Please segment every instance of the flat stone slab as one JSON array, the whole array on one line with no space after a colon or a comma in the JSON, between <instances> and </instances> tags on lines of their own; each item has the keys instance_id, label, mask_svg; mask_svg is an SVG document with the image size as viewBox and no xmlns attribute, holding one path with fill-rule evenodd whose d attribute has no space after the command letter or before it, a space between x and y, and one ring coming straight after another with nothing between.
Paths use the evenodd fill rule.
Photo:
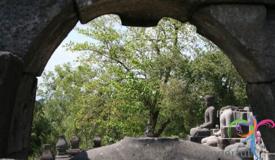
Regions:
<instances>
[{"instance_id":1,"label":"flat stone slab","mask_svg":"<svg viewBox=\"0 0 275 160\"><path fill-rule=\"evenodd\" d=\"M211 147L206 146L188 141L180 140L176 138L131 138L127 137L122 140L114 144L107 146L90 150L87 151L87 155L90 160L239 160L241 159L232 155L227 155L221 150L217 148Z\"/></svg>"}]
</instances>

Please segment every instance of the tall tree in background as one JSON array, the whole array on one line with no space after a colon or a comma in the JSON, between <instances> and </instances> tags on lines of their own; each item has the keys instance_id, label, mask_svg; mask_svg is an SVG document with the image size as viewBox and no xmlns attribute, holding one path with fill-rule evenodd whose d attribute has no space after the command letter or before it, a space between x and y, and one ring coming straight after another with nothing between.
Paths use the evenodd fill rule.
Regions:
<instances>
[{"instance_id":1,"label":"tall tree in background","mask_svg":"<svg viewBox=\"0 0 275 160\"><path fill-rule=\"evenodd\" d=\"M40 99L44 116L48 119L55 130L54 134L64 133L68 136L75 134L79 135L84 142L82 147L89 147L91 139L96 135L102 136L105 143L112 143L126 136L140 136L144 134L155 137L177 135L183 137L188 133L190 128L199 123L202 117L201 97L207 94L215 93L218 98L218 106L230 104L243 105L247 102L245 94L244 84L228 59L210 42L196 34L193 26L170 19L163 19L156 28L133 28L121 26L117 17L111 16L104 16L93 21L87 26L76 30L91 40L82 43L71 42L65 46L70 51L84 53L79 59L77 68L67 64L56 68L54 72L44 73L43 78L44 82L39 88L38 95ZM53 137L58 135L50 135Z\"/></svg>"}]
</instances>

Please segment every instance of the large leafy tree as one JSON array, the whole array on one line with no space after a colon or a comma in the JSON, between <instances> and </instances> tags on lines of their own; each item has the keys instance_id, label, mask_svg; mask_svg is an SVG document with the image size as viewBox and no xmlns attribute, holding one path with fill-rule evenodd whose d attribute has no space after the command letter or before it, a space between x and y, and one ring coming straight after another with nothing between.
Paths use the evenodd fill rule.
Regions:
<instances>
[{"instance_id":1,"label":"large leafy tree","mask_svg":"<svg viewBox=\"0 0 275 160\"><path fill-rule=\"evenodd\" d=\"M55 131L51 132L53 137L63 132L68 136L75 134L80 136L84 142L83 147L89 147L91 139L96 135L103 137L104 143L112 143L126 136L140 136L144 134L155 137L176 135L184 137L192 126L201 123L202 113L201 97L207 94L215 94L218 99L217 106L231 104L242 105L246 103L246 99L243 82L230 62L215 45L195 33L194 27L171 19L163 19L156 28L139 28L121 27L118 18L111 16L104 16L93 21L84 27L77 28L78 32L90 39L85 42L70 42L64 47L73 52L80 52L84 55L79 58L77 68L68 64L57 67L54 72L44 73L43 82L39 89L38 93L41 103L43 115L48 120Z\"/></svg>"}]
</instances>

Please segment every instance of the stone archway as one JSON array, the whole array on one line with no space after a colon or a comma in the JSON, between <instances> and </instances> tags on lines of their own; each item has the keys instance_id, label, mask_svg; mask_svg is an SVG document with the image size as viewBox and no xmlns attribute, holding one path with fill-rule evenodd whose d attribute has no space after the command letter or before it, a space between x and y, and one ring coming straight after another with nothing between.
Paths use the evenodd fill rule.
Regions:
<instances>
[{"instance_id":1,"label":"stone archway","mask_svg":"<svg viewBox=\"0 0 275 160\"><path fill-rule=\"evenodd\" d=\"M1 8L0 13L1 17L0 24L0 104L0 157L6 157L25 158L27 154L29 142L29 135L31 130L32 114L35 100L36 82L36 77L41 74L52 53L79 20L84 23L104 14L116 14L120 16L123 25L142 26L154 26L163 17L169 17L177 19L183 22L189 21L197 27L200 33L211 40L224 50L246 82L249 99L254 111L260 120L266 118L275 119L275 8L273 8L275 1L270 0L184 0L84 0L5 0L0 2ZM275 137L275 130L271 130L261 129L267 147L271 152L275 152Z\"/></svg>"}]
</instances>

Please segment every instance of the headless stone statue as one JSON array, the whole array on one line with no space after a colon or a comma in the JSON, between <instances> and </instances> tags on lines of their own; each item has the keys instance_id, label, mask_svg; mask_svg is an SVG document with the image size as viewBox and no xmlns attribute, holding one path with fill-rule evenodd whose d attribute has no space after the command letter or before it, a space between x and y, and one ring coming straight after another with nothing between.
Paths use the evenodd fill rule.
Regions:
<instances>
[{"instance_id":1,"label":"headless stone statue","mask_svg":"<svg viewBox=\"0 0 275 160\"><path fill-rule=\"evenodd\" d=\"M244 110L240 110L238 107L234 106L226 106L221 109L220 121L220 125L222 138L240 138L240 136L238 136L238 132L236 129L235 124L233 127L231 124L233 121L243 119L243 120L247 120L249 113L248 111ZM245 126L241 126L242 131L243 133L247 133L249 128ZM231 130L228 130L229 129Z\"/></svg>"},{"instance_id":2,"label":"headless stone statue","mask_svg":"<svg viewBox=\"0 0 275 160\"><path fill-rule=\"evenodd\" d=\"M222 143L221 139L219 139L223 137L221 131L224 127L229 126L232 121L235 120L232 118L234 118L233 114L233 110L237 109L237 107L233 106L228 106L221 108L220 115L220 127L221 129L216 133L212 136L207 137L202 139L201 142L201 143L205 145L217 147L219 143Z\"/></svg>"},{"instance_id":3,"label":"headless stone statue","mask_svg":"<svg viewBox=\"0 0 275 160\"><path fill-rule=\"evenodd\" d=\"M235 106L226 106L227 107L223 107L221 110L220 121L220 128L223 128L227 126L230 126L230 124L234 119L233 111L235 110Z\"/></svg>"},{"instance_id":4,"label":"headless stone statue","mask_svg":"<svg viewBox=\"0 0 275 160\"><path fill-rule=\"evenodd\" d=\"M215 128L216 120L217 119L216 114L216 110L214 106L215 99L214 96L208 95L204 97L205 103L205 105L207 108L204 115L204 123L198 127L194 128L191 129L190 132L191 137L203 137L210 136L210 132L209 129Z\"/></svg>"}]
</instances>

